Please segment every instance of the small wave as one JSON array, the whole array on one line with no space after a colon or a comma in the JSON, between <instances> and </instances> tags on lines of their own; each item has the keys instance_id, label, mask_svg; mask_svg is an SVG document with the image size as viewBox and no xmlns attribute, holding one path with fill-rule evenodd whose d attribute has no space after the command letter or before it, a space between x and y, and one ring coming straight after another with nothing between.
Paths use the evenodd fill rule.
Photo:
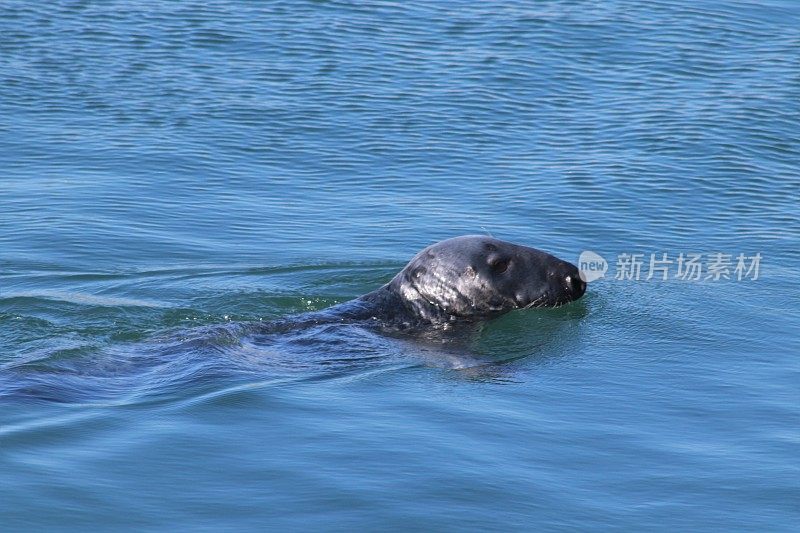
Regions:
<instances>
[{"instance_id":1,"label":"small wave","mask_svg":"<svg viewBox=\"0 0 800 533\"><path fill-rule=\"evenodd\" d=\"M131 307L164 308L168 305L164 303L152 300L107 296L75 292L42 290L11 293L6 293L0 300L0 305L7 305L37 303L43 301L50 301L61 302L85 306L106 307Z\"/></svg>"}]
</instances>

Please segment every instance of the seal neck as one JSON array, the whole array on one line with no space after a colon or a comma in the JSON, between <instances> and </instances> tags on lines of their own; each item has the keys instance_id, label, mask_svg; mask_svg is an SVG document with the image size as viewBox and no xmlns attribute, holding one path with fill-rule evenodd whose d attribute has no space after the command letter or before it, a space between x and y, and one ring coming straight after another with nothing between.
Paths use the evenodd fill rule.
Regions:
<instances>
[{"instance_id":1,"label":"seal neck","mask_svg":"<svg viewBox=\"0 0 800 533\"><path fill-rule=\"evenodd\" d=\"M436 325L448 324L457 321L458 317L447 312L439 306L426 299L413 283L406 279L403 279L398 276L385 287L388 293L392 294L406 310L407 314L411 316L415 322Z\"/></svg>"},{"instance_id":2,"label":"seal neck","mask_svg":"<svg viewBox=\"0 0 800 533\"><path fill-rule=\"evenodd\" d=\"M446 324L455 321L456 317L448 314L438 307L424 299L410 284L402 284L393 281L352 301L341 305L337 310L337 316L348 320L363 321L378 321L385 325L407 328L417 326Z\"/></svg>"}]
</instances>

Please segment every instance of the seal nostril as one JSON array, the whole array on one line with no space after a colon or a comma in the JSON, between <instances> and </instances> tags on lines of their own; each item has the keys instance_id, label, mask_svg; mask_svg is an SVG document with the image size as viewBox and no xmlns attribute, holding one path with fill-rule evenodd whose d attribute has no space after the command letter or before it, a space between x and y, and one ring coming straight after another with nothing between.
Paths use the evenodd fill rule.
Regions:
<instances>
[{"instance_id":1,"label":"seal nostril","mask_svg":"<svg viewBox=\"0 0 800 533\"><path fill-rule=\"evenodd\" d=\"M564 279L568 290L578 297L585 292L586 284L579 276L572 275L568 275L564 277Z\"/></svg>"},{"instance_id":2,"label":"seal nostril","mask_svg":"<svg viewBox=\"0 0 800 533\"><path fill-rule=\"evenodd\" d=\"M574 289L574 293L576 297L578 297L582 296L585 292L586 287L586 283L582 280L577 278L576 283Z\"/></svg>"}]
</instances>

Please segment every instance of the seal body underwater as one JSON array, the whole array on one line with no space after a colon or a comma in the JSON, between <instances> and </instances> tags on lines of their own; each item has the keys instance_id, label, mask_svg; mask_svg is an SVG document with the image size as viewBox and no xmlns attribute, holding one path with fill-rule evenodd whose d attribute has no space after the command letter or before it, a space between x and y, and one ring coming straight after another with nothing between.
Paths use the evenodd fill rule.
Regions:
<instances>
[{"instance_id":1,"label":"seal body underwater","mask_svg":"<svg viewBox=\"0 0 800 533\"><path fill-rule=\"evenodd\" d=\"M490 320L516 309L548 307L556 307L578 299L584 294L587 285L580 277L576 266L540 250L485 236L467 235L438 242L423 249L387 284L358 298L315 313L309 313L307 318L315 322L339 320L355 321L366 320L385 326L400 328L434 326Z\"/></svg>"}]
</instances>

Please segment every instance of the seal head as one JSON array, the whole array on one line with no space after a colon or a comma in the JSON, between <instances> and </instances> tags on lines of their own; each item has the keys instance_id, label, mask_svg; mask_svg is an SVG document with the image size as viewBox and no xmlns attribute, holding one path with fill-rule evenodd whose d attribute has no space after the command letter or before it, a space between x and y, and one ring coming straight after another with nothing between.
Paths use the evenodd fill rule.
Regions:
<instances>
[{"instance_id":1,"label":"seal head","mask_svg":"<svg viewBox=\"0 0 800 533\"><path fill-rule=\"evenodd\" d=\"M386 287L400 296L417 316L433 322L461 319L490 319L515 309L559 306L580 298L585 293L586 285L581 279L576 266L542 251L484 236L462 236L439 242L426 248L416 255Z\"/></svg>"}]
</instances>

